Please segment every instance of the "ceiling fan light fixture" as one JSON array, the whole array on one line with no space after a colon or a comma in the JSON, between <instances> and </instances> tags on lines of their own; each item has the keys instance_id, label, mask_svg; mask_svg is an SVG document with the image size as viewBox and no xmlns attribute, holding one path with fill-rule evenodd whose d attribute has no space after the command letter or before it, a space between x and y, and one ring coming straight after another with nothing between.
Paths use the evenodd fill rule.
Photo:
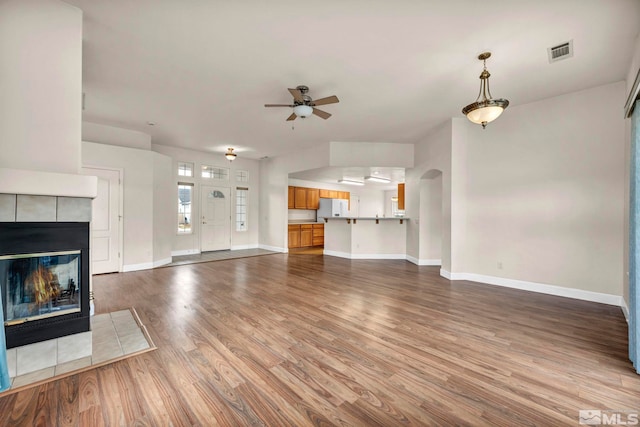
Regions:
<instances>
[{"instance_id":1,"label":"ceiling fan light fixture","mask_svg":"<svg viewBox=\"0 0 640 427\"><path fill-rule=\"evenodd\" d=\"M489 83L490 74L486 67L486 60L491 56L491 52L484 52L477 57L484 62L484 68L479 77L481 81L479 94L476 101L463 108L462 111L471 122L482 125L483 129L486 128L486 125L498 118L509 105L509 101L503 98L497 99L493 99L490 92Z\"/></svg>"},{"instance_id":2,"label":"ceiling fan light fixture","mask_svg":"<svg viewBox=\"0 0 640 427\"><path fill-rule=\"evenodd\" d=\"M385 177L377 176L365 176L365 180L373 182L382 183L389 183L392 181L391 180Z\"/></svg>"},{"instance_id":3,"label":"ceiling fan light fixture","mask_svg":"<svg viewBox=\"0 0 640 427\"><path fill-rule=\"evenodd\" d=\"M225 154L226 160L227 158L230 162L234 160L237 156L233 151L235 150L232 148L228 148L228 150Z\"/></svg>"},{"instance_id":4,"label":"ceiling fan light fixture","mask_svg":"<svg viewBox=\"0 0 640 427\"><path fill-rule=\"evenodd\" d=\"M305 118L313 114L313 107L306 105L302 104L300 105L296 105L293 109L293 111L298 117Z\"/></svg>"},{"instance_id":5,"label":"ceiling fan light fixture","mask_svg":"<svg viewBox=\"0 0 640 427\"><path fill-rule=\"evenodd\" d=\"M363 186L365 183L363 181L359 181L350 179L339 179L338 182L339 183L343 184L352 185Z\"/></svg>"}]
</instances>

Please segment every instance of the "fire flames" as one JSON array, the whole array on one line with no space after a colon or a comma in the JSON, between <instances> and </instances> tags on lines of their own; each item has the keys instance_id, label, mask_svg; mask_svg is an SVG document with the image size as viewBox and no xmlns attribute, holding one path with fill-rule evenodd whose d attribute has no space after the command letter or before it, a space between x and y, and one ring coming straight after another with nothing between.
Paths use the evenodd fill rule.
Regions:
<instances>
[{"instance_id":1,"label":"fire flames","mask_svg":"<svg viewBox=\"0 0 640 427\"><path fill-rule=\"evenodd\" d=\"M41 304L46 303L59 296L61 291L57 276L45 267L40 265L38 268L31 272L25 281L26 288L32 290L35 296L36 303Z\"/></svg>"}]
</instances>

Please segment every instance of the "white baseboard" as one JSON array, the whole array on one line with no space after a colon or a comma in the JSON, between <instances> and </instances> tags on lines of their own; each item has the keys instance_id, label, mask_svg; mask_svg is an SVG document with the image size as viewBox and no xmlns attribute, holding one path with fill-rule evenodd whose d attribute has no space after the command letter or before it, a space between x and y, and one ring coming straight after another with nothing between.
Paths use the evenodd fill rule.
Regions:
<instances>
[{"instance_id":1,"label":"white baseboard","mask_svg":"<svg viewBox=\"0 0 640 427\"><path fill-rule=\"evenodd\" d=\"M153 266L154 268L157 267L164 265L169 264L172 262L172 258L170 256L169 258L161 259L162 260L157 260L153 262Z\"/></svg>"},{"instance_id":2,"label":"white baseboard","mask_svg":"<svg viewBox=\"0 0 640 427\"><path fill-rule=\"evenodd\" d=\"M623 298L621 296L558 286L533 282L469 273L452 273L442 269L441 268L440 275L450 280L465 280L517 289L558 296L600 303L622 307Z\"/></svg>"},{"instance_id":3,"label":"white baseboard","mask_svg":"<svg viewBox=\"0 0 640 427\"><path fill-rule=\"evenodd\" d=\"M248 244L246 245L235 245L231 247L231 248L232 251L236 250L240 250L255 249L259 248L259 245L257 244Z\"/></svg>"},{"instance_id":4,"label":"white baseboard","mask_svg":"<svg viewBox=\"0 0 640 427\"><path fill-rule=\"evenodd\" d=\"M144 270L150 269L154 268L154 264L153 262L149 262L147 263L141 263L137 264L123 265L123 267L122 271L124 272L128 272Z\"/></svg>"},{"instance_id":5,"label":"white baseboard","mask_svg":"<svg viewBox=\"0 0 640 427\"><path fill-rule=\"evenodd\" d=\"M136 264L124 265L122 271L124 272L128 272L144 270L153 269L153 268L168 264L172 262L172 258L164 258L166 259L157 260L152 262Z\"/></svg>"},{"instance_id":6,"label":"white baseboard","mask_svg":"<svg viewBox=\"0 0 640 427\"><path fill-rule=\"evenodd\" d=\"M272 246L261 244L260 245L259 243L258 248L266 250L268 250L276 252L280 252L284 253L288 252L288 248L284 248Z\"/></svg>"},{"instance_id":7,"label":"white baseboard","mask_svg":"<svg viewBox=\"0 0 640 427\"><path fill-rule=\"evenodd\" d=\"M449 280L452 280L450 272L441 268L440 271L440 275L445 278Z\"/></svg>"},{"instance_id":8,"label":"white baseboard","mask_svg":"<svg viewBox=\"0 0 640 427\"><path fill-rule=\"evenodd\" d=\"M173 256L179 256L190 255L199 254L201 253L200 250L196 249L186 249L188 250L184 250L172 251L171 254Z\"/></svg>"},{"instance_id":9,"label":"white baseboard","mask_svg":"<svg viewBox=\"0 0 640 427\"><path fill-rule=\"evenodd\" d=\"M439 259L420 259L407 255L406 260L414 264L421 266L441 266L441 260Z\"/></svg>"},{"instance_id":10,"label":"white baseboard","mask_svg":"<svg viewBox=\"0 0 640 427\"><path fill-rule=\"evenodd\" d=\"M357 254L342 252L327 250L323 250L323 255L333 256L350 259L386 259L398 259L405 260L407 255L403 254Z\"/></svg>"},{"instance_id":11,"label":"white baseboard","mask_svg":"<svg viewBox=\"0 0 640 427\"><path fill-rule=\"evenodd\" d=\"M630 315L628 306L624 298L622 296L621 298L621 308L622 310L626 321L629 323L629 317Z\"/></svg>"}]
</instances>

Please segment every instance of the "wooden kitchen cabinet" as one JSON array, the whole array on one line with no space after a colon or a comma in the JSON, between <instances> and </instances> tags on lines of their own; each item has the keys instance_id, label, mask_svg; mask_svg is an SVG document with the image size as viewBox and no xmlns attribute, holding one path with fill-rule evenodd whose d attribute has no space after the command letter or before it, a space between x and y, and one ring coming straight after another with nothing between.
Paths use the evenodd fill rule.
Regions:
<instances>
[{"instance_id":1,"label":"wooden kitchen cabinet","mask_svg":"<svg viewBox=\"0 0 640 427\"><path fill-rule=\"evenodd\" d=\"M330 198L330 190L324 189L319 189L319 197L322 198Z\"/></svg>"},{"instance_id":2,"label":"wooden kitchen cabinet","mask_svg":"<svg viewBox=\"0 0 640 427\"><path fill-rule=\"evenodd\" d=\"M313 224L303 224L299 226L301 230L300 233L300 247L308 247L313 246Z\"/></svg>"},{"instance_id":3,"label":"wooden kitchen cabinet","mask_svg":"<svg viewBox=\"0 0 640 427\"><path fill-rule=\"evenodd\" d=\"M291 186L289 186L288 189L288 209L295 209L295 187Z\"/></svg>"},{"instance_id":4,"label":"wooden kitchen cabinet","mask_svg":"<svg viewBox=\"0 0 640 427\"><path fill-rule=\"evenodd\" d=\"M315 210L319 209L319 189L311 188L307 188L306 201L307 210L308 209Z\"/></svg>"},{"instance_id":5,"label":"wooden kitchen cabinet","mask_svg":"<svg viewBox=\"0 0 640 427\"><path fill-rule=\"evenodd\" d=\"M301 244L301 230L300 225L288 225L288 248L299 248Z\"/></svg>"},{"instance_id":6,"label":"wooden kitchen cabinet","mask_svg":"<svg viewBox=\"0 0 640 427\"><path fill-rule=\"evenodd\" d=\"M398 210L405 210L405 184L403 183L399 183L398 186L398 192L397 190L398 196L398 201L397 206Z\"/></svg>"},{"instance_id":7,"label":"wooden kitchen cabinet","mask_svg":"<svg viewBox=\"0 0 640 427\"><path fill-rule=\"evenodd\" d=\"M323 246L324 244L324 224L313 224L313 246Z\"/></svg>"},{"instance_id":8,"label":"wooden kitchen cabinet","mask_svg":"<svg viewBox=\"0 0 640 427\"><path fill-rule=\"evenodd\" d=\"M294 205L295 209L307 209L307 189L303 187L295 187L295 198Z\"/></svg>"}]
</instances>

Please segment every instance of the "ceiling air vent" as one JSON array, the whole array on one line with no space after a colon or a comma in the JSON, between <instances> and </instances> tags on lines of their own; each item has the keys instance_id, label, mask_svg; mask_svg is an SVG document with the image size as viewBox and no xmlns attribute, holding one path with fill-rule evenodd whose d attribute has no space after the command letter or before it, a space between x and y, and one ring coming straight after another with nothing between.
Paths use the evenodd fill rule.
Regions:
<instances>
[{"instance_id":1,"label":"ceiling air vent","mask_svg":"<svg viewBox=\"0 0 640 427\"><path fill-rule=\"evenodd\" d=\"M547 49L548 51L549 62L551 63L568 58L573 57L573 40L569 41Z\"/></svg>"}]
</instances>

